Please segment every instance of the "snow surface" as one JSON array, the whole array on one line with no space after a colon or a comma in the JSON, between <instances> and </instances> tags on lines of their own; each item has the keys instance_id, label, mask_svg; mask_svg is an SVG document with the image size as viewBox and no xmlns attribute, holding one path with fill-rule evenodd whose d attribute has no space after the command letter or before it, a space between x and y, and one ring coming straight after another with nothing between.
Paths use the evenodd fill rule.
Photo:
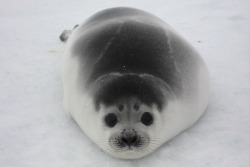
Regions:
<instances>
[{"instance_id":1,"label":"snow surface","mask_svg":"<svg viewBox=\"0 0 250 167\"><path fill-rule=\"evenodd\" d=\"M0 167L7 167L66 167L70 166L75 167L81 166L92 167L127 167L134 166L171 167L175 166L202 167L212 166L219 167L245 167L250 166L250 72L249 68L250 26L250 2L246 0L194 0L190 1L182 0L98 0L76 0L72 1L62 0L1 0L0 5ZM191 43L200 52L207 64L211 77L211 97L209 106L205 114L196 125L182 133L153 153L146 157L138 160L120 160L112 157L102 151L86 137L74 121L63 112L62 101L62 86L60 74L60 64L64 48L64 44L60 42L58 37L63 30L72 28L76 24L81 22L99 10L118 6L128 6L142 9L157 15L171 25Z\"/></svg>"}]
</instances>

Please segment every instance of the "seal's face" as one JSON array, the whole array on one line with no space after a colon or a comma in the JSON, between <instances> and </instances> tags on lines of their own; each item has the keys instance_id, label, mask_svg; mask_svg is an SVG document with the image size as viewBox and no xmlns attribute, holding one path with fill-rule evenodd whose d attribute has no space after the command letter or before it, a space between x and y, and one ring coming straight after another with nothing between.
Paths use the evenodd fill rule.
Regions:
<instances>
[{"instance_id":1,"label":"seal's face","mask_svg":"<svg viewBox=\"0 0 250 167\"><path fill-rule=\"evenodd\" d=\"M149 106L141 102L135 98L121 98L114 104L109 106L101 105L100 108L102 117L104 136L104 141L98 144L107 152L117 157L123 158L127 158L132 159L141 157L149 153L154 150L156 145L155 143L157 136L155 136L154 129L157 123L157 108L155 105Z\"/></svg>"}]
</instances>

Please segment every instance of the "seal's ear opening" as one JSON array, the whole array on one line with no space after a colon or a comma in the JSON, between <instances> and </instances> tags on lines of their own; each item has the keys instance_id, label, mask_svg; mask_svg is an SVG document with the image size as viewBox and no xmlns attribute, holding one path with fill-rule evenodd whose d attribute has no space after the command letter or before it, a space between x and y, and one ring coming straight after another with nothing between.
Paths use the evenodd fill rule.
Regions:
<instances>
[{"instance_id":1,"label":"seal's ear opening","mask_svg":"<svg viewBox=\"0 0 250 167\"><path fill-rule=\"evenodd\" d=\"M108 74L97 79L92 86L94 87L93 91L94 97L94 101L97 111L101 103L107 106L114 104L121 98L128 97L135 97L144 103L149 106L156 104L158 109L161 111L166 102L165 97L169 91L168 85L160 79L150 75L125 74L121 75L117 74Z\"/></svg>"}]
</instances>

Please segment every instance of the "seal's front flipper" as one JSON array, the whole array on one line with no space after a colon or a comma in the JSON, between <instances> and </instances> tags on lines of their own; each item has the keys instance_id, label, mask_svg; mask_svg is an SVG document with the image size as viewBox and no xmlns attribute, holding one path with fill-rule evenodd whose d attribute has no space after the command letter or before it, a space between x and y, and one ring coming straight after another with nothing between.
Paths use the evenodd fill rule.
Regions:
<instances>
[{"instance_id":1,"label":"seal's front flipper","mask_svg":"<svg viewBox=\"0 0 250 167\"><path fill-rule=\"evenodd\" d=\"M71 30L64 30L60 36L60 39L61 41L66 43L72 32Z\"/></svg>"},{"instance_id":2,"label":"seal's front flipper","mask_svg":"<svg viewBox=\"0 0 250 167\"><path fill-rule=\"evenodd\" d=\"M66 43L72 32L74 30L80 25L75 25L73 29L73 30L69 30L64 30L60 36L60 39L61 41Z\"/></svg>"},{"instance_id":3,"label":"seal's front flipper","mask_svg":"<svg viewBox=\"0 0 250 167\"><path fill-rule=\"evenodd\" d=\"M79 26L78 24L74 26L73 30Z\"/></svg>"}]
</instances>

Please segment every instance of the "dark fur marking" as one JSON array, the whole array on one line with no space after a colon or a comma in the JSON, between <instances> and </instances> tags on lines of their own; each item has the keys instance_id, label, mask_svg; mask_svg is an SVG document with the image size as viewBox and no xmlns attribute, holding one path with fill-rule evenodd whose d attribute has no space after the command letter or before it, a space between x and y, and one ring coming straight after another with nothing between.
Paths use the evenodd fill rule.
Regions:
<instances>
[{"instance_id":1,"label":"dark fur marking","mask_svg":"<svg viewBox=\"0 0 250 167\"><path fill-rule=\"evenodd\" d=\"M121 31L115 38L112 42L109 47L99 61L95 64L91 75L90 82L105 74L112 72L127 73L132 73L141 74L146 73L160 78L168 82L175 80L174 72L171 70L175 69L174 62L169 55L170 55L169 51L167 38L164 31L160 28L132 21L129 21L123 24ZM103 41L100 35L96 40L99 41ZM98 48L94 41L93 44L94 48Z\"/></svg>"},{"instance_id":2,"label":"dark fur marking","mask_svg":"<svg viewBox=\"0 0 250 167\"><path fill-rule=\"evenodd\" d=\"M88 73L87 75L89 76L87 85L91 85L96 79L103 75L110 73L119 73L124 74L128 73L141 74L149 74L159 78L166 82L176 93L180 90L181 86L180 78L176 69L174 60L171 56L170 50L168 44L168 39L165 32L162 28L138 22L132 20L128 20L123 23L117 23L109 24L96 28L93 33L89 33L77 41L78 44L75 49L77 53L82 53L81 57L85 63L85 69L81 70ZM116 35L116 30L121 26L120 32ZM110 42L109 46L106 44Z\"/></svg>"},{"instance_id":3,"label":"dark fur marking","mask_svg":"<svg viewBox=\"0 0 250 167\"><path fill-rule=\"evenodd\" d=\"M100 88L96 90L95 96L94 94L95 100L94 98L96 108L98 109L101 103L107 106L109 106L117 103L117 101L121 98L137 97L139 100L149 106L153 105L151 104L156 104L159 110L161 110L165 102L163 93L159 87L159 85L157 85L151 80L140 77L136 75L123 75L125 76L120 76L112 80L105 83L105 81L100 83L99 82L100 86L95 86Z\"/></svg>"}]
</instances>

